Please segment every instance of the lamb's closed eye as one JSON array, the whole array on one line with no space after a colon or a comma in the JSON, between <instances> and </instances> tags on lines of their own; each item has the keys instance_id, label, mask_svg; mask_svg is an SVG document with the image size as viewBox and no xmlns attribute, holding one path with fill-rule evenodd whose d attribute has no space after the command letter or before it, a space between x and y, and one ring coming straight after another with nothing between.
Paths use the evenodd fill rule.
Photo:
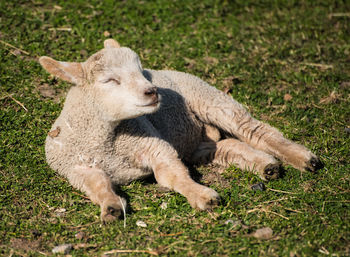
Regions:
<instances>
[{"instance_id":1,"label":"lamb's closed eye","mask_svg":"<svg viewBox=\"0 0 350 257\"><path fill-rule=\"evenodd\" d=\"M108 83L112 82L118 85L122 84L120 83L120 79L113 78L109 78L105 80L104 79L103 83Z\"/></svg>"}]
</instances>

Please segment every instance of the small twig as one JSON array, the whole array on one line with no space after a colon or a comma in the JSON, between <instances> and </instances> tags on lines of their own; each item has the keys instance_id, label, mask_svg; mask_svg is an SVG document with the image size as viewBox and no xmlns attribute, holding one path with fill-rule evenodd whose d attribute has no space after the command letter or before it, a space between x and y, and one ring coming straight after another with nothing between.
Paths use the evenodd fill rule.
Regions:
<instances>
[{"instance_id":1,"label":"small twig","mask_svg":"<svg viewBox=\"0 0 350 257\"><path fill-rule=\"evenodd\" d=\"M187 244L185 245L191 244L190 242L181 240L176 240L178 241L174 241L173 243L167 245L162 249L164 250L168 249L175 246L175 245L182 244ZM176 247L179 249L180 249L180 247Z\"/></svg>"},{"instance_id":2,"label":"small twig","mask_svg":"<svg viewBox=\"0 0 350 257\"><path fill-rule=\"evenodd\" d=\"M72 29L73 28L67 27L63 27L59 28L49 28L49 31L66 31L70 32Z\"/></svg>"},{"instance_id":3,"label":"small twig","mask_svg":"<svg viewBox=\"0 0 350 257\"><path fill-rule=\"evenodd\" d=\"M211 242L217 242L217 240L206 240L202 242L199 244L203 244L201 245Z\"/></svg>"},{"instance_id":4,"label":"small twig","mask_svg":"<svg viewBox=\"0 0 350 257\"><path fill-rule=\"evenodd\" d=\"M117 253L148 253L148 254L157 256L159 255L158 252L149 250L116 250L118 249L109 251L102 253L105 255Z\"/></svg>"},{"instance_id":5,"label":"small twig","mask_svg":"<svg viewBox=\"0 0 350 257\"><path fill-rule=\"evenodd\" d=\"M95 248L99 245L95 244L89 244L83 243L80 243L73 245L74 250L75 249L90 248Z\"/></svg>"},{"instance_id":6,"label":"small twig","mask_svg":"<svg viewBox=\"0 0 350 257\"><path fill-rule=\"evenodd\" d=\"M328 250L322 246L320 250L319 248L319 252L323 254L328 255L330 254Z\"/></svg>"},{"instance_id":7,"label":"small twig","mask_svg":"<svg viewBox=\"0 0 350 257\"><path fill-rule=\"evenodd\" d=\"M284 197L274 200L265 201L260 204L267 204L271 203L278 202L291 199L296 198L297 197Z\"/></svg>"},{"instance_id":8,"label":"small twig","mask_svg":"<svg viewBox=\"0 0 350 257\"><path fill-rule=\"evenodd\" d=\"M280 190L269 188L267 189L274 192L284 193L289 194L296 194L294 195L299 194L301 193L298 193L291 192Z\"/></svg>"},{"instance_id":9,"label":"small twig","mask_svg":"<svg viewBox=\"0 0 350 257\"><path fill-rule=\"evenodd\" d=\"M29 53L25 51L10 44L2 40L0 40L0 44L1 43L9 47L17 50L27 55L31 55Z\"/></svg>"},{"instance_id":10,"label":"small twig","mask_svg":"<svg viewBox=\"0 0 350 257\"><path fill-rule=\"evenodd\" d=\"M261 211L261 208L256 208L254 209L249 210L248 209L247 214L258 211Z\"/></svg>"},{"instance_id":11,"label":"small twig","mask_svg":"<svg viewBox=\"0 0 350 257\"><path fill-rule=\"evenodd\" d=\"M330 17L328 18L337 17L350 17L350 13L332 13L328 15Z\"/></svg>"},{"instance_id":12,"label":"small twig","mask_svg":"<svg viewBox=\"0 0 350 257\"><path fill-rule=\"evenodd\" d=\"M11 95L7 95L3 98L10 98L11 99L19 105L27 112L28 112L28 110L22 103L17 100L12 96Z\"/></svg>"},{"instance_id":13,"label":"small twig","mask_svg":"<svg viewBox=\"0 0 350 257\"><path fill-rule=\"evenodd\" d=\"M321 107L313 103L312 104L313 106L319 109L323 110L324 108Z\"/></svg>"},{"instance_id":14,"label":"small twig","mask_svg":"<svg viewBox=\"0 0 350 257\"><path fill-rule=\"evenodd\" d=\"M316 63L301 63L304 65L308 66L321 68L326 69L333 69L333 65L329 65Z\"/></svg>"},{"instance_id":15,"label":"small twig","mask_svg":"<svg viewBox=\"0 0 350 257\"><path fill-rule=\"evenodd\" d=\"M299 213L304 213L301 211L292 209L284 207L283 206L284 209L289 211Z\"/></svg>"},{"instance_id":16,"label":"small twig","mask_svg":"<svg viewBox=\"0 0 350 257\"><path fill-rule=\"evenodd\" d=\"M270 213L278 216L283 218L287 220L289 220L289 218L282 215L276 212L272 211L268 211L266 210L267 213Z\"/></svg>"},{"instance_id":17,"label":"small twig","mask_svg":"<svg viewBox=\"0 0 350 257\"><path fill-rule=\"evenodd\" d=\"M281 217L287 220L289 220L289 218L282 215L273 211L270 211L265 208L257 208L255 209L249 210L248 209L247 214L250 213L258 211L261 212L261 211L266 213L266 214L270 213Z\"/></svg>"}]
</instances>

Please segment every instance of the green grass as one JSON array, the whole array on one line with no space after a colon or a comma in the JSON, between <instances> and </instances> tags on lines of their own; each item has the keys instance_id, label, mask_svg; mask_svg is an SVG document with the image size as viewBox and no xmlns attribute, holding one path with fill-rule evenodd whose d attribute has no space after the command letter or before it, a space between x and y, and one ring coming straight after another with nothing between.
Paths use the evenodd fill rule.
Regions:
<instances>
[{"instance_id":1,"label":"green grass","mask_svg":"<svg viewBox=\"0 0 350 257\"><path fill-rule=\"evenodd\" d=\"M74 256L98 256L113 249L151 250L162 256L322 256L350 256L350 219L349 215L350 193L350 134L345 131L350 125L350 1L344 1L147 1L42 1L3 1L0 6L0 256L37 256L50 255L52 247L64 243L71 243L76 247L69 253ZM303 173L288 166L284 178L266 183L268 191L254 193L249 186L259 181L256 176L232 167L219 176L211 166L197 168L203 176L200 181L218 191L223 200L221 205L212 212L201 212L191 209L185 198L173 192L162 192L153 181L138 181L122 188L132 209L126 218L126 228L122 219L110 225L102 225L99 221L99 208L86 199L45 164L44 140L51 125L60 112L64 100L63 96L70 86L51 77L37 63L37 56L47 55L59 60L80 61L103 47L106 31L122 44L131 48L139 54L145 67L156 69L171 69L188 72L198 76L220 89L232 87L232 96L246 106L257 117L280 129L287 137L305 145L317 154L326 166L317 174ZM273 239L259 240L249 235L263 226L273 228ZM65 215L59 218L54 211L65 207ZM224 223L229 219L242 222L239 226ZM149 225L145 228L135 226L139 219ZM85 232L81 240L75 236L79 232ZM283 99L287 93L293 97L288 101ZM43 84L49 89L49 94L44 93ZM162 203L167 203L167 209L159 208ZM150 256L146 251L137 256Z\"/></svg>"}]
</instances>

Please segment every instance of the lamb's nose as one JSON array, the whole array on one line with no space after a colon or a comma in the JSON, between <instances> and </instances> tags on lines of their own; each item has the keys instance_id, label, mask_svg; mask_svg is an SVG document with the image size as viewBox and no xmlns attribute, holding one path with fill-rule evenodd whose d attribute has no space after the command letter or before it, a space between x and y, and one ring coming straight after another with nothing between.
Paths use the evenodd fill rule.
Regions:
<instances>
[{"instance_id":1,"label":"lamb's nose","mask_svg":"<svg viewBox=\"0 0 350 257\"><path fill-rule=\"evenodd\" d=\"M143 93L147 96L155 96L157 93L157 88L155 87L150 87L152 88L149 88Z\"/></svg>"}]
</instances>

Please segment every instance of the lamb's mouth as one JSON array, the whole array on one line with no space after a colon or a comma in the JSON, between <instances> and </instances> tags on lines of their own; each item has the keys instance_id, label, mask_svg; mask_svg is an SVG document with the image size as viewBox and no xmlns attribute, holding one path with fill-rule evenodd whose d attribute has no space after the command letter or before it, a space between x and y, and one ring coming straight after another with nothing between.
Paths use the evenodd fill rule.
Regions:
<instances>
[{"instance_id":1,"label":"lamb's mouth","mask_svg":"<svg viewBox=\"0 0 350 257\"><path fill-rule=\"evenodd\" d=\"M139 105L139 107L155 107L159 104L159 100L157 100L149 104L145 105Z\"/></svg>"}]
</instances>

